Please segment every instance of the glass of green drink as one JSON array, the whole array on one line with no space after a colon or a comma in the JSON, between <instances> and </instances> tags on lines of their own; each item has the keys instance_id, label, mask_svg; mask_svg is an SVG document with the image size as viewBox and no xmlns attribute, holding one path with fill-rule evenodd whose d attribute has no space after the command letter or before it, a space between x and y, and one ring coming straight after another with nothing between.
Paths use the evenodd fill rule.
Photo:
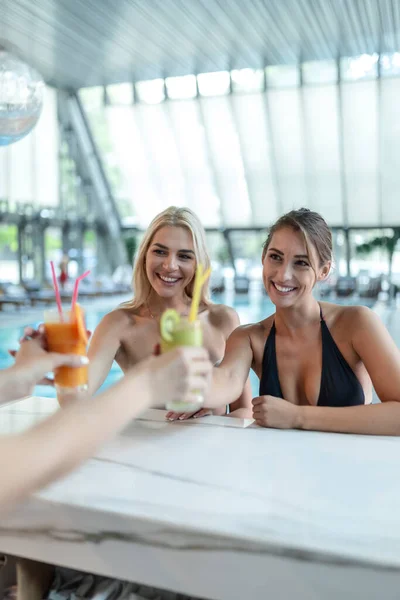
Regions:
<instances>
[{"instance_id":1,"label":"glass of green drink","mask_svg":"<svg viewBox=\"0 0 400 600\"><path fill-rule=\"evenodd\" d=\"M160 343L161 353L164 353L181 346L200 347L203 345L203 339L202 324L198 319L191 321L186 317L181 317L174 309L168 309L162 314L160 322L161 344ZM176 401L171 401L166 404L166 409L176 412L193 412L200 409L204 400L203 396L200 392L192 402Z\"/></svg>"}]
</instances>

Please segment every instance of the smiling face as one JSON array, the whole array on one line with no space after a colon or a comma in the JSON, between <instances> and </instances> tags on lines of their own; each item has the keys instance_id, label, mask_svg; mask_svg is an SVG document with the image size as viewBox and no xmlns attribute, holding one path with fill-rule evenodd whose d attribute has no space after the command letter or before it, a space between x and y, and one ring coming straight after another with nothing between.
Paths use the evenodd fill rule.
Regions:
<instances>
[{"instance_id":1,"label":"smiling face","mask_svg":"<svg viewBox=\"0 0 400 600\"><path fill-rule=\"evenodd\" d=\"M263 280L265 288L271 300L277 307L286 308L292 306L302 300L310 297L316 281L326 278L329 272L330 264L319 266L319 258L315 248L310 242L308 251L302 232L289 227L284 227L274 232L263 260Z\"/></svg>"},{"instance_id":2,"label":"smiling face","mask_svg":"<svg viewBox=\"0 0 400 600\"><path fill-rule=\"evenodd\" d=\"M146 273L151 286L158 295L165 298L169 298L177 296L184 296L185 289L193 278L195 273L196 261L193 240L190 230L184 227L174 226L164 226L157 231L153 238L146 254Z\"/></svg>"}]
</instances>

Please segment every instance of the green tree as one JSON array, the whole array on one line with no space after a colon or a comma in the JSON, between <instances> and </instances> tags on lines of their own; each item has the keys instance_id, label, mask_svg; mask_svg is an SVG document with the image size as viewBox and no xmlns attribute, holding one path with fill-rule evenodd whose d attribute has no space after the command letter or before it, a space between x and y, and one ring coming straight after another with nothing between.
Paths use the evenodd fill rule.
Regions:
<instances>
[{"instance_id":1,"label":"green tree","mask_svg":"<svg viewBox=\"0 0 400 600\"><path fill-rule=\"evenodd\" d=\"M18 249L17 227L14 225L0 225L0 251L6 249L12 253L16 253Z\"/></svg>"}]
</instances>

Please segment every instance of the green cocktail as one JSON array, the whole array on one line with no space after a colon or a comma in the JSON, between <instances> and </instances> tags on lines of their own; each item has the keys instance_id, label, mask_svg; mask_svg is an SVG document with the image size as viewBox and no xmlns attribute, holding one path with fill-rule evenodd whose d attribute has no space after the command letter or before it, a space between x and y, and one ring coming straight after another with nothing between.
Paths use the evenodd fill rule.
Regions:
<instances>
[{"instance_id":1,"label":"green cocktail","mask_svg":"<svg viewBox=\"0 0 400 600\"><path fill-rule=\"evenodd\" d=\"M181 346L200 347L203 345L203 338L202 325L199 320L190 321L185 317L181 317L175 310L169 309L163 313L160 322L161 344L160 343L161 352L164 353ZM192 412L200 409L204 400L203 396L199 393L196 400L191 402L177 401L172 401L166 404L166 409L176 412Z\"/></svg>"}]
</instances>

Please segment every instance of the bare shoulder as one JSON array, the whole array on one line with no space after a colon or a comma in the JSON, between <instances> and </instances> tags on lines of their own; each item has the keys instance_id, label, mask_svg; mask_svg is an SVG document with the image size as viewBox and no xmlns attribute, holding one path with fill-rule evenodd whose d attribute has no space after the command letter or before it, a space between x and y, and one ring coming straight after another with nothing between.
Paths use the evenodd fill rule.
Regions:
<instances>
[{"instance_id":1,"label":"bare shoulder","mask_svg":"<svg viewBox=\"0 0 400 600\"><path fill-rule=\"evenodd\" d=\"M241 325L235 329L234 334L235 336L243 338L246 337L251 341L262 339L265 339L268 335L272 326L274 318L274 315L259 322Z\"/></svg>"},{"instance_id":2,"label":"bare shoulder","mask_svg":"<svg viewBox=\"0 0 400 600\"><path fill-rule=\"evenodd\" d=\"M123 331L125 328L130 327L135 324L135 317L131 311L122 308L118 308L106 314L102 319L98 327L102 329L103 334L109 332L118 332Z\"/></svg>"},{"instance_id":3,"label":"bare shoulder","mask_svg":"<svg viewBox=\"0 0 400 600\"><path fill-rule=\"evenodd\" d=\"M114 357L126 334L131 328L133 322L130 311L126 311L123 309L116 309L106 314L97 326L90 341L89 355L91 359L104 353L112 352L112 356Z\"/></svg>"},{"instance_id":4,"label":"bare shoulder","mask_svg":"<svg viewBox=\"0 0 400 600\"><path fill-rule=\"evenodd\" d=\"M223 304L213 304L209 306L208 313L208 318L211 325L224 332L226 336L229 336L232 331L238 327L240 323L239 318L237 312L233 308Z\"/></svg>"},{"instance_id":5,"label":"bare shoulder","mask_svg":"<svg viewBox=\"0 0 400 600\"><path fill-rule=\"evenodd\" d=\"M383 325L382 321L376 313L368 307L360 305L350 306L344 306L326 302L321 302L321 307L323 316L329 326L346 331L349 337L361 329L370 328L375 328L376 326Z\"/></svg>"},{"instance_id":6,"label":"bare shoulder","mask_svg":"<svg viewBox=\"0 0 400 600\"><path fill-rule=\"evenodd\" d=\"M372 332L387 329L379 315L373 310L365 306L346 307L353 310L348 311L346 314L347 323L353 334L363 331L368 330Z\"/></svg>"}]
</instances>

